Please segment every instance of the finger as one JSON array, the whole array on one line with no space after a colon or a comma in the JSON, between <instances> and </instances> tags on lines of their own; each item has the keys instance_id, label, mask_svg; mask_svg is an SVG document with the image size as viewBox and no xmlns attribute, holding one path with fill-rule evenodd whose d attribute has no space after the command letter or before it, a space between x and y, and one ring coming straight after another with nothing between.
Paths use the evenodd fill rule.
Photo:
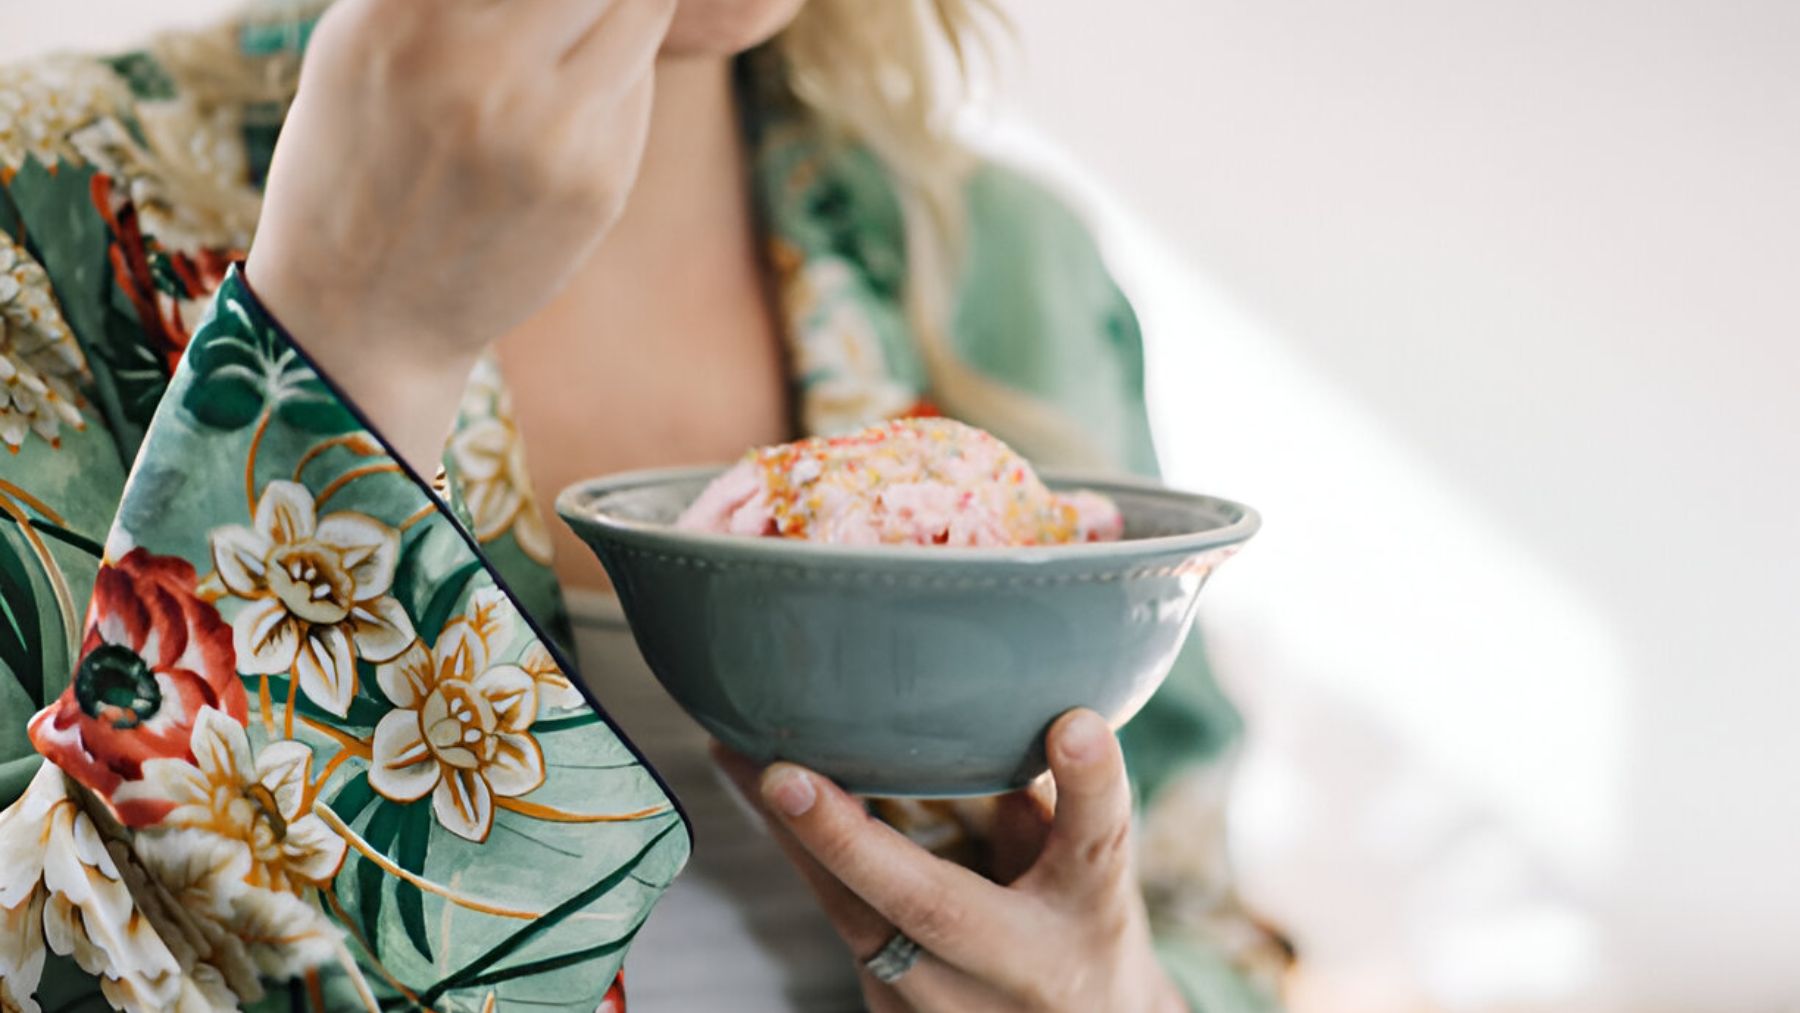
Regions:
<instances>
[{"instance_id":1,"label":"finger","mask_svg":"<svg viewBox=\"0 0 1800 1013\"><path fill-rule=\"evenodd\" d=\"M1030 934L1014 896L970 871L935 857L888 826L871 817L862 806L829 781L791 763L776 763L763 773L760 786L767 808L820 865L882 916L927 949L978 975L999 969L1002 958L997 941L1022 938Z\"/></svg>"},{"instance_id":2,"label":"finger","mask_svg":"<svg viewBox=\"0 0 1800 1013\"><path fill-rule=\"evenodd\" d=\"M866 963L894 938L896 929L828 872L811 855L771 814L772 832L789 860L798 868L830 922L851 949L871 1012L881 1009L912 1011L956 1011L1004 1008L1000 994L952 964L925 949L912 966L894 982L884 984L867 970ZM886 1003L877 1003L877 995L886 998Z\"/></svg>"},{"instance_id":3,"label":"finger","mask_svg":"<svg viewBox=\"0 0 1800 1013\"><path fill-rule=\"evenodd\" d=\"M561 67L576 80L590 85L604 81L631 81L648 73L667 33L675 11L675 0L619 0L578 37L573 39L561 59Z\"/></svg>"},{"instance_id":4,"label":"finger","mask_svg":"<svg viewBox=\"0 0 1800 1013\"><path fill-rule=\"evenodd\" d=\"M767 808L761 797L759 786L761 770L744 757L714 743L712 756L745 800L769 823L771 834L786 856L801 874L823 910L860 963L872 956L894 935L894 927L847 887L827 872L787 831Z\"/></svg>"},{"instance_id":5,"label":"finger","mask_svg":"<svg viewBox=\"0 0 1800 1013\"><path fill-rule=\"evenodd\" d=\"M1041 859L1028 878L1034 886L1043 883L1054 893L1077 904L1089 903L1096 895L1115 891L1130 881L1131 793L1119 744L1105 721L1092 711L1077 709L1058 718L1048 734L1046 748L1056 786L1056 813Z\"/></svg>"},{"instance_id":6,"label":"finger","mask_svg":"<svg viewBox=\"0 0 1800 1013\"><path fill-rule=\"evenodd\" d=\"M1042 777L1023 790L999 797L996 801L992 832L990 836L991 856L989 873L998 883L1011 884L1030 869L1040 857L1049 834L1055 809L1054 783L1049 777Z\"/></svg>"},{"instance_id":7,"label":"finger","mask_svg":"<svg viewBox=\"0 0 1800 1013\"><path fill-rule=\"evenodd\" d=\"M921 954L915 964L894 983L882 983L867 970L865 963L891 941L897 929L834 877L798 842L760 798L757 788L760 771L747 759L714 742L712 756L739 792L769 823L772 836L802 876L830 922L852 952L871 1013L986 1008L1000 1007L972 1001L984 993L970 977L928 953Z\"/></svg>"},{"instance_id":8,"label":"finger","mask_svg":"<svg viewBox=\"0 0 1800 1013\"><path fill-rule=\"evenodd\" d=\"M898 991L891 986L880 981L864 969L858 968L858 977L868 1013L915 1013L915 1008L900 995Z\"/></svg>"},{"instance_id":9,"label":"finger","mask_svg":"<svg viewBox=\"0 0 1800 1013\"><path fill-rule=\"evenodd\" d=\"M1017 1008L1018 1003L1002 990L956 969L929 953L923 953L915 965L893 983L883 983L865 969L859 969L858 974L870 1013L963 1013L976 1010L999 1010Z\"/></svg>"}]
</instances>

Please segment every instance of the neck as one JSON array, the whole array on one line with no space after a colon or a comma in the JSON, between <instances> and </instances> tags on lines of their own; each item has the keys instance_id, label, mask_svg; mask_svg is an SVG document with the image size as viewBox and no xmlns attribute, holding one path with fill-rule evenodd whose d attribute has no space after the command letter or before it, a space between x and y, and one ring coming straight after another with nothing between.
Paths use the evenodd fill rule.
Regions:
<instances>
[{"instance_id":1,"label":"neck","mask_svg":"<svg viewBox=\"0 0 1800 1013\"><path fill-rule=\"evenodd\" d=\"M744 142L733 88L731 60L724 57L661 58L656 68L654 105L641 167L622 216L601 248L606 259L618 264L662 252L692 256L692 241L717 243L722 233L750 227Z\"/></svg>"}]
</instances>

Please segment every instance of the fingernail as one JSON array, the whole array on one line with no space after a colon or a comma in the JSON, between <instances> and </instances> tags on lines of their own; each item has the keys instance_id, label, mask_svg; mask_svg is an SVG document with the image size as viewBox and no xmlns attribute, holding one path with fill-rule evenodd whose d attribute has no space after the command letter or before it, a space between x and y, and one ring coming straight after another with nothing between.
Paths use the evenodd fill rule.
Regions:
<instances>
[{"instance_id":1,"label":"fingernail","mask_svg":"<svg viewBox=\"0 0 1800 1013\"><path fill-rule=\"evenodd\" d=\"M1093 761L1102 754L1104 739L1112 734L1105 722L1091 711L1081 711L1066 720L1058 738L1058 749L1068 761L1079 764Z\"/></svg>"},{"instance_id":2,"label":"fingernail","mask_svg":"<svg viewBox=\"0 0 1800 1013\"><path fill-rule=\"evenodd\" d=\"M811 809L816 799L816 790L807 774L789 765L776 764L764 775L762 791L765 797L776 809L789 818L799 817Z\"/></svg>"}]
</instances>

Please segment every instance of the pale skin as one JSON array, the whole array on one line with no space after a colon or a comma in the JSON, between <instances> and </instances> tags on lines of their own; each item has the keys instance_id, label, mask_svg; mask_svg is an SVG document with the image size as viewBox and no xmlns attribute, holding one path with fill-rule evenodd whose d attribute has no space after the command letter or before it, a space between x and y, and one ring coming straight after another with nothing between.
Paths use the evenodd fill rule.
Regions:
<instances>
[{"instance_id":1,"label":"pale skin","mask_svg":"<svg viewBox=\"0 0 1800 1013\"><path fill-rule=\"evenodd\" d=\"M785 365L753 224L744 147L731 95L730 58L783 28L805 0L339 0L315 32L295 105L278 145L246 277L269 308L419 472L434 472L470 367L488 348L500 348L541 501L576 479L631 467L728 460L749 446L792 436ZM1094 714L1073 712L1049 732L1056 812L1022 794L1003 803L997 849L1018 859L993 881L932 856L878 821L823 777L784 763L760 772L729 756L721 763L762 811L854 956L865 959L901 929L930 951L895 987L864 978L866 999L875 1011L972 1009L1160 1011L1186 1008L1156 961L1131 865L1131 800L1116 740ZM590 553L557 525L558 574L568 586L604 586Z\"/></svg>"}]
</instances>

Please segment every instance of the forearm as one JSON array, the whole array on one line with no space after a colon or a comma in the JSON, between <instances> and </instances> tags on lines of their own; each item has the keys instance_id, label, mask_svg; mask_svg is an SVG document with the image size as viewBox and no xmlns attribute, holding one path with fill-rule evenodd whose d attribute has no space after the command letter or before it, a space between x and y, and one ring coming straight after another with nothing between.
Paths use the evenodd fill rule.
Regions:
<instances>
[{"instance_id":1,"label":"forearm","mask_svg":"<svg viewBox=\"0 0 1800 1013\"><path fill-rule=\"evenodd\" d=\"M429 18L403 0L345 0L326 11L311 36L300 85L271 160L246 278L269 311L416 470L428 476L434 469L470 369L487 347L547 304L617 221L637 172L649 115L653 66L674 7L665 0L602 0L534 5L505 16L506 31L497 33L491 3L436 3Z\"/></svg>"}]
</instances>

